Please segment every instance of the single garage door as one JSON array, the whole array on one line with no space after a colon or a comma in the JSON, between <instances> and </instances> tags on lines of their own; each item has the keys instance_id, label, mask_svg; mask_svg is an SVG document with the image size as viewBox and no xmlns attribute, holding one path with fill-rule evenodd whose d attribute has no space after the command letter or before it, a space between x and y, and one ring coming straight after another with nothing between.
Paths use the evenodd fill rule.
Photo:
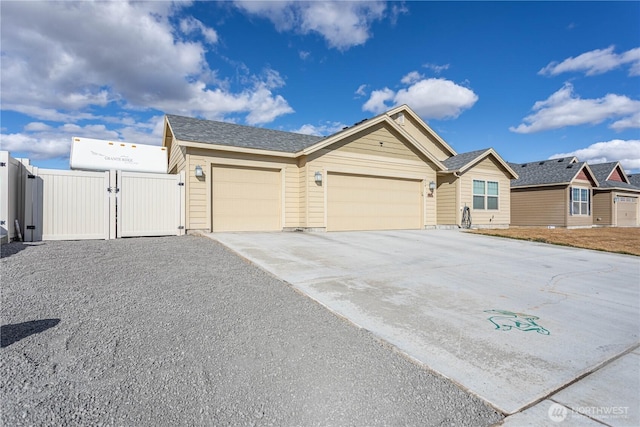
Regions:
<instances>
[{"instance_id":1,"label":"single garage door","mask_svg":"<svg viewBox=\"0 0 640 427\"><path fill-rule=\"evenodd\" d=\"M638 198L634 197L624 197L620 196L622 197L618 197L617 206L617 226L637 226L638 204Z\"/></svg>"},{"instance_id":2,"label":"single garage door","mask_svg":"<svg viewBox=\"0 0 640 427\"><path fill-rule=\"evenodd\" d=\"M327 181L327 202L328 206L327 217L327 231L366 230L422 229L422 182L418 180L401 179L360 175L329 173Z\"/></svg>"},{"instance_id":3,"label":"single garage door","mask_svg":"<svg viewBox=\"0 0 640 427\"><path fill-rule=\"evenodd\" d=\"M281 170L268 169L220 166L215 165L212 169L212 231L272 231L281 230Z\"/></svg>"}]
</instances>

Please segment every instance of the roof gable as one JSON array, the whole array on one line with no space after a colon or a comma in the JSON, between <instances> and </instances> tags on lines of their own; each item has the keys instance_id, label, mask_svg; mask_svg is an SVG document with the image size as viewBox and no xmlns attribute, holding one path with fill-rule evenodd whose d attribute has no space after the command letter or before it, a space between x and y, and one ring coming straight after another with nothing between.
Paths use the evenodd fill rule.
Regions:
<instances>
[{"instance_id":1,"label":"roof gable","mask_svg":"<svg viewBox=\"0 0 640 427\"><path fill-rule=\"evenodd\" d=\"M428 138L430 143L439 145L438 150L442 150L446 157L454 156L458 153L432 129L407 105L403 104L390 110L385 113L402 126L402 121L411 121L415 123L414 127L422 132Z\"/></svg>"},{"instance_id":2,"label":"roof gable","mask_svg":"<svg viewBox=\"0 0 640 427\"><path fill-rule=\"evenodd\" d=\"M594 186L598 186L598 181L589 167L586 162L578 162L575 157L567 157L563 158L538 161L519 164L513 163L509 163L514 170L519 175L518 179L511 182L511 188L531 187L553 185L568 185L579 176L581 172L584 172L586 177Z\"/></svg>"},{"instance_id":3,"label":"roof gable","mask_svg":"<svg viewBox=\"0 0 640 427\"><path fill-rule=\"evenodd\" d=\"M621 166L618 162L609 162L607 163L591 164L589 165L591 169L594 173L597 179L600 183L604 183L606 181L614 181L624 183L629 183L629 181Z\"/></svg>"},{"instance_id":4,"label":"roof gable","mask_svg":"<svg viewBox=\"0 0 640 427\"><path fill-rule=\"evenodd\" d=\"M361 121L353 126L327 137L308 147L302 150L300 154L309 155L320 150L328 147L352 136L383 123L407 143L414 147L420 153L433 163L440 170L446 170L445 166L423 146L402 128L387 114L384 113L373 118Z\"/></svg>"},{"instance_id":5,"label":"roof gable","mask_svg":"<svg viewBox=\"0 0 640 427\"><path fill-rule=\"evenodd\" d=\"M166 121L169 126L174 137L179 141L224 146L273 151L289 153L295 153L323 139L322 137L300 134L269 129L253 127L224 122L199 119L173 115L166 115Z\"/></svg>"},{"instance_id":6,"label":"roof gable","mask_svg":"<svg viewBox=\"0 0 640 427\"><path fill-rule=\"evenodd\" d=\"M517 172L506 162L501 158L493 148L486 148L488 149L476 150L471 152L458 154L443 161L443 163L449 171L464 173L478 163L484 159L490 157L494 159L511 175L511 179L519 178Z\"/></svg>"}]
</instances>

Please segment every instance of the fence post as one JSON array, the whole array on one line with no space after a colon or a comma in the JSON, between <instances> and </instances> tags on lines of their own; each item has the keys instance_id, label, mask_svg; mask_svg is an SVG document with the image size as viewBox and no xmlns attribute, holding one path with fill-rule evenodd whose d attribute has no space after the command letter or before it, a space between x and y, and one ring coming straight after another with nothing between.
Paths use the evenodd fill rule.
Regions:
<instances>
[{"instance_id":1,"label":"fence post","mask_svg":"<svg viewBox=\"0 0 640 427\"><path fill-rule=\"evenodd\" d=\"M107 211L108 235L107 239L117 239L117 225L116 221L117 217L117 173L115 170L105 171L106 177L106 181L108 184L108 188L106 189L107 205Z\"/></svg>"}]
</instances>

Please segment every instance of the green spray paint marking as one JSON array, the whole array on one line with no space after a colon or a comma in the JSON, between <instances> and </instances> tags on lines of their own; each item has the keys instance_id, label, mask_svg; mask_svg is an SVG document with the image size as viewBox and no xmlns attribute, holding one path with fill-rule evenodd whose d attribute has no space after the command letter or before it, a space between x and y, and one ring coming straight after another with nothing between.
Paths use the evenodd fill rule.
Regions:
<instances>
[{"instance_id":1,"label":"green spray paint marking","mask_svg":"<svg viewBox=\"0 0 640 427\"><path fill-rule=\"evenodd\" d=\"M539 317L527 314L519 313L503 310L485 310L484 312L492 314L494 315L487 319L495 325L497 330L502 330L507 331L513 328L523 331L535 331L544 335L550 335L549 331L536 323L535 321L539 319Z\"/></svg>"}]
</instances>

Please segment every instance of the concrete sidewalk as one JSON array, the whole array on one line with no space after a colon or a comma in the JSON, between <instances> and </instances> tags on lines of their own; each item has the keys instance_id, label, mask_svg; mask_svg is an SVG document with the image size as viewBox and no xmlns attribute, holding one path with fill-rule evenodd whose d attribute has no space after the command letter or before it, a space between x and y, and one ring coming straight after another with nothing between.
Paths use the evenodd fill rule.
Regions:
<instances>
[{"instance_id":1,"label":"concrete sidewalk","mask_svg":"<svg viewBox=\"0 0 640 427\"><path fill-rule=\"evenodd\" d=\"M505 420L505 425L554 425L562 418L566 425L585 425L599 421L611 425L640 425L639 404L640 387L638 357L640 322L640 260L635 257L482 236L454 231L435 230L337 233L225 233L209 235L289 283L338 314L371 331L412 358L459 384L464 389L479 396L504 413L513 415Z\"/></svg>"}]
</instances>

